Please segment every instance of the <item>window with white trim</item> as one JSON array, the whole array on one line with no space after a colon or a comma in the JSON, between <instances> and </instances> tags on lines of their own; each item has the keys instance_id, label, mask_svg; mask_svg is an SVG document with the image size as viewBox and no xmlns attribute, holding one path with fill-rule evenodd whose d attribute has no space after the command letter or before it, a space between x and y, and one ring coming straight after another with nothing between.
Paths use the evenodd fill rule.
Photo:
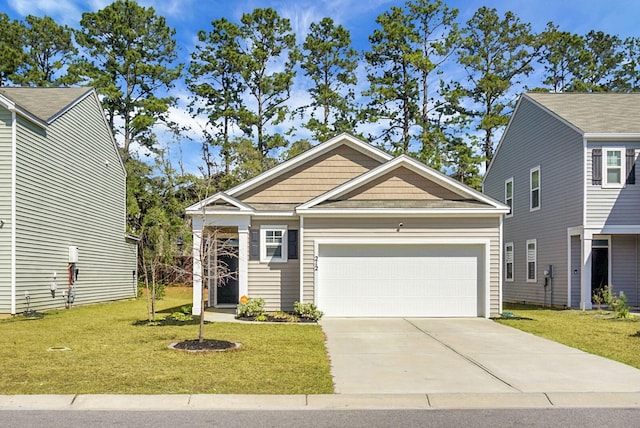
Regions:
<instances>
[{"instance_id":1,"label":"window with white trim","mask_svg":"<svg viewBox=\"0 0 640 428\"><path fill-rule=\"evenodd\" d=\"M540 166L530 169L530 211L538 210L540 207Z\"/></svg>"},{"instance_id":2,"label":"window with white trim","mask_svg":"<svg viewBox=\"0 0 640 428\"><path fill-rule=\"evenodd\" d=\"M625 155L625 150L621 148L603 148L603 164L602 168L603 174L602 186L613 188L623 187L625 183Z\"/></svg>"},{"instance_id":3,"label":"window with white trim","mask_svg":"<svg viewBox=\"0 0 640 428\"><path fill-rule=\"evenodd\" d=\"M537 242L535 239L526 241L527 249L526 257L527 259L527 282L536 282L537 278L536 274L537 268Z\"/></svg>"},{"instance_id":4,"label":"window with white trim","mask_svg":"<svg viewBox=\"0 0 640 428\"><path fill-rule=\"evenodd\" d=\"M509 206L509 211L505 216L510 218L513 214L513 178L510 178L505 181L505 204Z\"/></svg>"},{"instance_id":5,"label":"window with white trim","mask_svg":"<svg viewBox=\"0 0 640 428\"><path fill-rule=\"evenodd\" d=\"M260 258L261 262L287 262L287 226L275 225L277 226L263 225L260 229Z\"/></svg>"},{"instance_id":6,"label":"window with white trim","mask_svg":"<svg viewBox=\"0 0 640 428\"><path fill-rule=\"evenodd\" d=\"M514 266L514 260L513 243L511 242L505 244L505 252L504 256L505 260L505 281L514 281L514 274L513 270Z\"/></svg>"}]
</instances>

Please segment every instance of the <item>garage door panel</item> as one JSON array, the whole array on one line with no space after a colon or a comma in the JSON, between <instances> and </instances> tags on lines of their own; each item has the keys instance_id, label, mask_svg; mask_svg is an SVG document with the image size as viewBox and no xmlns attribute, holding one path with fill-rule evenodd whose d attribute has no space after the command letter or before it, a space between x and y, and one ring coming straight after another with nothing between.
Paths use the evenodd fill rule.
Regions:
<instances>
[{"instance_id":1,"label":"garage door panel","mask_svg":"<svg viewBox=\"0 0 640 428\"><path fill-rule=\"evenodd\" d=\"M319 248L318 271L318 305L329 316L478 316L478 287L481 282L482 246L440 245L323 245Z\"/></svg>"}]
</instances>

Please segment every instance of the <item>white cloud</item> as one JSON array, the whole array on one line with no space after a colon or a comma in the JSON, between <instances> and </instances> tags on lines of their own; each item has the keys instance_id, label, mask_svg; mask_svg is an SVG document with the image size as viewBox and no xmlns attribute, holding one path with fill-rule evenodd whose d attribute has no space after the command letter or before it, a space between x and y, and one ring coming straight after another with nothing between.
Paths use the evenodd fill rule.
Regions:
<instances>
[{"instance_id":1,"label":"white cloud","mask_svg":"<svg viewBox=\"0 0 640 428\"><path fill-rule=\"evenodd\" d=\"M47 15L53 18L59 23L75 26L80 19L82 10L78 5L78 1L66 0L7 0L9 7L22 16L30 15L42 16Z\"/></svg>"}]
</instances>

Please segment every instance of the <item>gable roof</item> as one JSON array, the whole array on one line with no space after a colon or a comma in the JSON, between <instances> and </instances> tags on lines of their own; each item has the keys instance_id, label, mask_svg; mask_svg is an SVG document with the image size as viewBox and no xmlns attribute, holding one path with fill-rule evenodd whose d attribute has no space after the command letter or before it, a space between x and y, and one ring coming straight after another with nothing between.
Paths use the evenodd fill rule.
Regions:
<instances>
[{"instance_id":1,"label":"gable roof","mask_svg":"<svg viewBox=\"0 0 640 428\"><path fill-rule=\"evenodd\" d=\"M23 115L32 117L43 123L50 123L71 107L93 92L93 88L86 87L76 88L67 88L17 87L0 87L0 95L11 102Z\"/></svg>"},{"instance_id":2,"label":"gable roof","mask_svg":"<svg viewBox=\"0 0 640 428\"><path fill-rule=\"evenodd\" d=\"M299 206L296 211L300 213L309 212L316 212L320 209L330 208L346 209L361 208L366 209L370 208L421 209L428 210L435 209L440 211L448 208L457 209L490 209L501 213L509 211L507 206L485 195L470 188L406 155L401 155L364 174L357 177ZM374 204L370 201L337 201L340 197L358 188L395 169L402 167L406 168L460 196L460 199L447 201L441 200L421 201L417 203L394 201L386 201Z\"/></svg>"},{"instance_id":3,"label":"gable roof","mask_svg":"<svg viewBox=\"0 0 640 428\"><path fill-rule=\"evenodd\" d=\"M214 204L216 208L212 211L222 211L229 214L235 212L245 214L250 214L254 213L253 208L230 196L223 192L219 192L186 208L187 214L192 215L201 214L203 209ZM222 202L222 204L216 204L216 202ZM206 211L210 212L211 210Z\"/></svg>"},{"instance_id":4,"label":"gable roof","mask_svg":"<svg viewBox=\"0 0 640 428\"><path fill-rule=\"evenodd\" d=\"M529 99L575 127L584 134L640 134L640 93L544 93L533 92L524 94L523 98Z\"/></svg>"},{"instance_id":5,"label":"gable roof","mask_svg":"<svg viewBox=\"0 0 640 428\"><path fill-rule=\"evenodd\" d=\"M387 161L393 158L391 155L351 135L347 133L343 133L304 152L295 157L284 162L224 192L230 196L238 196L243 193L248 191L293 169L330 151L336 147L345 144L381 162Z\"/></svg>"}]
</instances>

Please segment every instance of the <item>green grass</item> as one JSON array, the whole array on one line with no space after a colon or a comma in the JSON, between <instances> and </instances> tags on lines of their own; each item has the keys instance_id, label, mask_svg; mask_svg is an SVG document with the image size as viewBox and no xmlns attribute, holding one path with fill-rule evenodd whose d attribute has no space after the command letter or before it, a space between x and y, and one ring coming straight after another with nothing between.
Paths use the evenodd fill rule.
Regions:
<instances>
[{"instance_id":1,"label":"green grass","mask_svg":"<svg viewBox=\"0 0 640 428\"><path fill-rule=\"evenodd\" d=\"M505 311L509 311L517 316L531 319L501 319L496 321L587 352L621 362L640 369L640 318L636 317L628 319L616 319L612 313L604 311L554 310L531 306L505 304Z\"/></svg>"},{"instance_id":2,"label":"green grass","mask_svg":"<svg viewBox=\"0 0 640 428\"><path fill-rule=\"evenodd\" d=\"M164 394L168 393L305 394L333 393L333 385L321 327L314 325L286 325L231 323L214 323L205 325L205 338L240 342L243 346L236 351L199 354L188 353L167 349L170 342L197 338L199 326L194 324L158 326L135 325L137 321L146 319L146 300L138 299L47 312L43 318L37 319L19 317L0 321L0 394L78 394L101 393ZM191 289L168 288L166 298L158 303L163 317L191 301ZM50 351L50 347L69 347L69 351Z\"/></svg>"}]
</instances>

